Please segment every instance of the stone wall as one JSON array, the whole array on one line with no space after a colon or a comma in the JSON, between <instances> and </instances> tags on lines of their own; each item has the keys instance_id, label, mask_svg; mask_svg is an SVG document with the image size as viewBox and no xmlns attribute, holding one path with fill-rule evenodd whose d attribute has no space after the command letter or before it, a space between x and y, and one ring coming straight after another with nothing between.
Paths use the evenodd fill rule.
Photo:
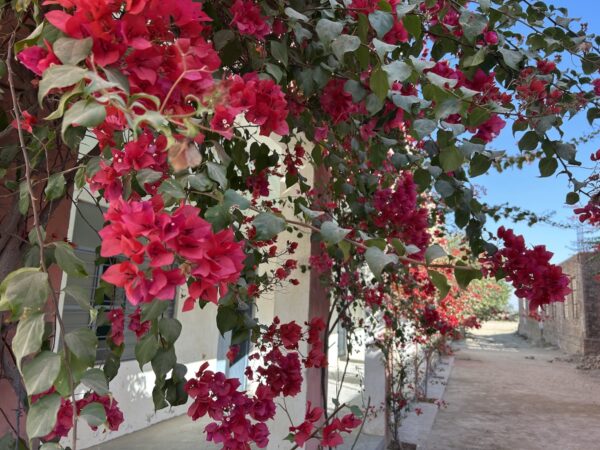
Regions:
<instances>
[{"instance_id":1,"label":"stone wall","mask_svg":"<svg viewBox=\"0 0 600 450\"><path fill-rule=\"evenodd\" d=\"M571 277L571 291L564 303L557 303L546 305L541 313L543 320L542 324L528 315L526 302L520 300L519 305L520 314L519 334L539 343L548 343L559 347L569 353L585 354L600 353L600 283L594 279L594 275L600 272L600 254L580 253L569 258L561 264L563 271Z\"/></svg>"}]
</instances>

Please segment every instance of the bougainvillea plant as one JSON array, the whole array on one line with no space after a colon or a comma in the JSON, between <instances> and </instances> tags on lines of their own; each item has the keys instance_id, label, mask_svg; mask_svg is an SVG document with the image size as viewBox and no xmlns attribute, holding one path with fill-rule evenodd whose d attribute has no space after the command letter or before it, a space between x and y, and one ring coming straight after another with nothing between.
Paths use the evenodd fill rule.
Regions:
<instances>
[{"instance_id":1,"label":"bougainvillea plant","mask_svg":"<svg viewBox=\"0 0 600 450\"><path fill-rule=\"evenodd\" d=\"M596 221L595 179L575 180L569 167L578 164L576 146L560 140L567 120L580 112L592 123L600 114L600 41L563 9L528 0L353 0L349 1L191 0L16 0L2 10L2 148L3 206L0 242L0 310L12 361L14 386L24 385L28 439L39 439L52 449L61 436L76 450L78 419L113 430L125 419L109 389L123 352L125 325L137 335L136 356L141 366L150 362L157 379L152 398L157 409L189 402L191 419L207 416L206 438L228 449L266 448L277 398L298 395L305 367L326 368L327 337L338 323L350 330L372 324L354 321L353 309L377 310L390 329L399 303L390 300L415 280L442 298L484 276L508 280L532 308L565 298L568 280L543 247L530 248L509 230L488 231L485 227L490 210L476 193L471 180L502 164L504 154L487 146L509 125L526 160L539 160L540 176L548 177L560 169L573 189L565 201L575 205L584 194L593 197L581 217ZM85 269L69 244L45 232L48 218L63 198L72 201L74 189L84 189L106 207L96 265L106 267L101 282L123 288L128 302L138 309L128 315L118 306L95 305L92 312L110 326L108 356L101 368L95 367L97 336L87 327L64 333L57 286L50 283L49 270L86 277ZM240 380L203 367L193 376L177 360L174 345L182 330L180 321L162 315L177 292L187 292L181 313L200 307L216 308L220 333L231 331L236 345L251 337L261 367L245 371L254 389L240 390ZM246 312L261 294L281 286L298 284L294 255L299 243L277 238L286 230L313 234L310 270L318 274L330 301L330 316L309 318L307 323L260 324L246 320ZM328 411L326 398L321 405L307 405L305 420L290 427L291 446L302 447L309 439L333 448L362 423L358 411ZM419 304L408 314L428 334L446 334L456 327L457 302ZM470 254L458 257L445 251L439 230L447 220L463 233ZM272 180L282 182L293 194L279 199ZM264 144L263 136L272 136L278 148ZM50 331L45 325L48 310L54 317ZM79 303L84 310L92 308L84 297ZM302 340L310 353L298 351ZM56 332L60 346L50 345ZM570 66L560 62L568 54Z\"/></svg>"}]
</instances>

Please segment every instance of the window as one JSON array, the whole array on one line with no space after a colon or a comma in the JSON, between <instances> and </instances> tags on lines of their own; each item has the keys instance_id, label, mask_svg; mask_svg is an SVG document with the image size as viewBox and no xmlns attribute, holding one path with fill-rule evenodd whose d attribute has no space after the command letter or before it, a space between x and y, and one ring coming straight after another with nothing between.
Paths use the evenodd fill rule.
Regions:
<instances>
[{"instance_id":1,"label":"window","mask_svg":"<svg viewBox=\"0 0 600 450\"><path fill-rule=\"evenodd\" d=\"M103 212L96 205L80 201L77 205L74 224L72 241L76 245L75 254L84 261L88 277L67 277L67 286L85 290L89 295L90 304L101 305L109 307L125 307L125 314L124 351L121 360L131 360L135 358L134 350L137 339L134 333L127 329L128 320L127 316L135 311L135 307L126 301L124 290L120 288L113 288L109 293L99 289L102 274L111 264L96 266L96 250L100 243L100 239L97 232L104 225ZM67 295L64 300L63 313L63 320L66 333L75 329L87 326L95 331L98 341L97 362L104 361L109 351L107 343L107 337L111 326L98 326L95 322L91 324L88 312L83 310L76 300ZM166 315L172 318L174 310L174 302L170 301Z\"/></svg>"}]
</instances>

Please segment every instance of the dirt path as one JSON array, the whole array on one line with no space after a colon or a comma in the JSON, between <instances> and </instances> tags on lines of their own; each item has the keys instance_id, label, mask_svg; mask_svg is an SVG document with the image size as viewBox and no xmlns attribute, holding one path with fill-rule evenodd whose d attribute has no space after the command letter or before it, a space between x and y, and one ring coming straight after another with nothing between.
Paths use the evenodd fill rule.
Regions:
<instances>
[{"instance_id":1,"label":"dirt path","mask_svg":"<svg viewBox=\"0 0 600 450\"><path fill-rule=\"evenodd\" d=\"M438 413L430 436L424 448L428 450L593 450L600 449L600 374L576 370L574 363L564 361L566 355L556 349L536 348L515 334L517 323L501 322L490 322L463 343L455 354L455 362L444 397L448 405Z\"/></svg>"}]
</instances>

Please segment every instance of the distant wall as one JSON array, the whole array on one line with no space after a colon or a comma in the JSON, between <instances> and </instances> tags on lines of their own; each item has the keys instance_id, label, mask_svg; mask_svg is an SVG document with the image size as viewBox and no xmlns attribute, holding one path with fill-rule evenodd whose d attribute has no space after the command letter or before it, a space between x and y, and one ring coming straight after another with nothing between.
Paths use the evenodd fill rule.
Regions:
<instances>
[{"instance_id":1,"label":"distant wall","mask_svg":"<svg viewBox=\"0 0 600 450\"><path fill-rule=\"evenodd\" d=\"M541 314L543 318L542 324L529 316L526 301L519 300L520 323L518 333L537 343L548 343L557 346L568 353L581 354L600 353L600 312L599 283L594 279L594 275L600 272L600 254L581 253L571 257L560 264L564 271L571 279L570 287L572 291L567 297L564 303L555 303L545 306Z\"/></svg>"}]
</instances>

